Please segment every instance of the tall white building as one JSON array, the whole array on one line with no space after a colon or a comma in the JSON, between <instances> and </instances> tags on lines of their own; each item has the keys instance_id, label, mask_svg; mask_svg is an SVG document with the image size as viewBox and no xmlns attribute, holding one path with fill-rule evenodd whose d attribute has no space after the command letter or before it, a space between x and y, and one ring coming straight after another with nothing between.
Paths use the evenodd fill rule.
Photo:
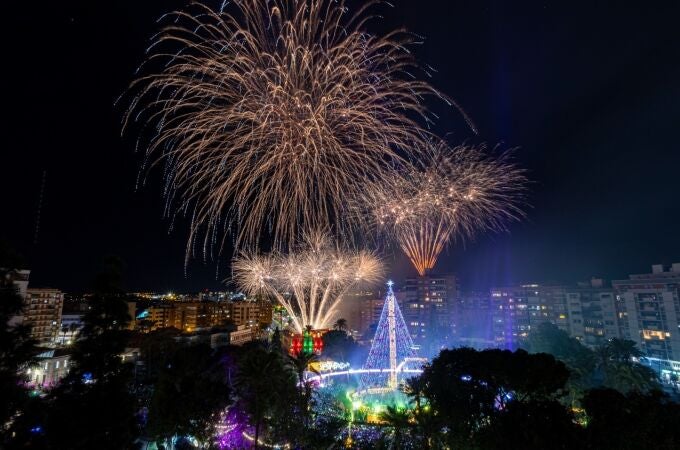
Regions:
<instances>
[{"instance_id":1,"label":"tall white building","mask_svg":"<svg viewBox=\"0 0 680 450\"><path fill-rule=\"evenodd\" d=\"M628 280L619 280L611 282L615 290L618 313L619 324L622 337L636 342L641 350L650 357L668 360L680 360L680 263L675 263L667 272L662 265L652 265L652 273L631 275Z\"/></svg>"}]
</instances>

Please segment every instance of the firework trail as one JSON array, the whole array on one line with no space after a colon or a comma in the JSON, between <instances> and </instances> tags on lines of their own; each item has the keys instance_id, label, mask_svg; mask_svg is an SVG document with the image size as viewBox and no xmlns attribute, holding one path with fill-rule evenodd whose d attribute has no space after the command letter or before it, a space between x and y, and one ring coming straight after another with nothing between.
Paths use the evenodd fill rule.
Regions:
<instances>
[{"instance_id":1,"label":"firework trail","mask_svg":"<svg viewBox=\"0 0 680 450\"><path fill-rule=\"evenodd\" d=\"M518 220L524 215L520 208L526 181L525 172L510 162L507 153L496 158L486 155L484 147L470 147L462 146L451 149L443 142L431 146L431 161L423 168L415 168L399 173L392 182L374 187L364 198L379 229L395 239L421 276L434 267L440 253L452 239L473 237L475 233L486 230L505 230L507 221Z\"/></svg>"},{"instance_id":2,"label":"firework trail","mask_svg":"<svg viewBox=\"0 0 680 450\"><path fill-rule=\"evenodd\" d=\"M232 262L233 279L239 288L250 294L262 294L274 297L286 310L291 318L296 331L302 333L307 325L315 329L325 329L330 327L336 308L348 290L360 283L371 283L377 281L382 274L382 264L372 252L341 249L335 246L326 233L309 233L295 250L287 254L278 252L262 255L251 253L244 253Z\"/></svg>"},{"instance_id":3,"label":"firework trail","mask_svg":"<svg viewBox=\"0 0 680 450\"><path fill-rule=\"evenodd\" d=\"M399 30L380 37L365 31L366 22L372 18L368 10L379 1L368 1L354 14L348 13L343 0L234 0L230 6L233 12L217 11L199 4L167 16L168 25L155 38L141 77L131 87L132 102L125 116L124 129L136 121L153 130L142 171L153 164L164 163L166 215L181 213L192 216L187 252L188 259L198 244L205 254L215 243L222 247L230 229L236 229L235 246L240 249L256 249L267 230L276 250L288 247L304 231L329 227L336 236L347 237L365 225L364 217L350 217L345 200L363 193L367 185L385 182L395 168L403 168L419 158L408 150L421 147L425 135L430 135L418 124L430 122L431 117L422 101L433 94L452 104L426 82L417 79L418 67L407 48L421 38Z\"/></svg>"}]
</instances>

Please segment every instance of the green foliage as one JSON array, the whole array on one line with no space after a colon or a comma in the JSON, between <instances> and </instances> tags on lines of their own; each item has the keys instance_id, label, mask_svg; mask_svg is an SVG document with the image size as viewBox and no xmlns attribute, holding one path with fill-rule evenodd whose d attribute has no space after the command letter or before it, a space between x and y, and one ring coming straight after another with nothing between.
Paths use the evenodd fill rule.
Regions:
<instances>
[{"instance_id":1,"label":"green foliage","mask_svg":"<svg viewBox=\"0 0 680 450\"><path fill-rule=\"evenodd\" d=\"M629 450L647 448L658 450L673 450L679 448L680 440L680 404L672 402L662 394L658 392L647 394L632 392L626 395L611 389L597 389L587 392L582 403L588 417L586 431L589 449L606 449Z\"/></svg>"},{"instance_id":2,"label":"green foliage","mask_svg":"<svg viewBox=\"0 0 680 450\"><path fill-rule=\"evenodd\" d=\"M219 415L229 404L229 391L225 378L225 372L219 358L208 345L194 345L177 349L160 372L150 406L147 433L159 440L169 439L173 436L184 436L189 435L202 439L208 439L212 434Z\"/></svg>"},{"instance_id":3,"label":"green foliage","mask_svg":"<svg viewBox=\"0 0 680 450\"><path fill-rule=\"evenodd\" d=\"M582 431L575 422L573 416L561 403L554 400L530 400L525 402L521 401L510 402L502 413L497 414L488 426L483 427L476 438L479 448L486 450L527 449L545 450L552 449L562 449L566 450L582 448Z\"/></svg>"},{"instance_id":4,"label":"green foliage","mask_svg":"<svg viewBox=\"0 0 680 450\"><path fill-rule=\"evenodd\" d=\"M569 381L571 386L590 382L586 378L591 374L595 367L595 359L593 353L576 339L569 336L565 331L550 323L546 322L538 325L529 335L529 350L533 353L545 353L553 355L556 358L565 363L572 373L572 379Z\"/></svg>"},{"instance_id":5,"label":"green foliage","mask_svg":"<svg viewBox=\"0 0 680 450\"><path fill-rule=\"evenodd\" d=\"M619 339L612 339L593 351L586 347L553 324L543 323L529 334L529 347L532 352L551 354L566 364L571 373L567 387L570 394L568 403L575 406L587 390L598 387L609 387L625 393L632 391L646 392L660 388L657 378L653 371L647 367L637 363L632 358L642 357L642 352L636 348L635 342Z\"/></svg>"},{"instance_id":6,"label":"green foliage","mask_svg":"<svg viewBox=\"0 0 680 450\"><path fill-rule=\"evenodd\" d=\"M338 331L345 332L346 332L348 328L348 324L347 320L343 318L339 318L333 325L333 329Z\"/></svg>"},{"instance_id":7,"label":"green foliage","mask_svg":"<svg viewBox=\"0 0 680 450\"><path fill-rule=\"evenodd\" d=\"M13 317L21 313L23 306L23 301L13 284L11 279L4 273L0 273L0 400L0 425L6 423L14 416L23 410L28 400L28 392L22 385L23 380L20 373L32 363L35 352L35 343L30 336L30 327L22 325L11 326L9 322ZM5 436L5 428L0 426L0 444L8 438L10 433Z\"/></svg>"},{"instance_id":8,"label":"green foliage","mask_svg":"<svg viewBox=\"0 0 680 450\"><path fill-rule=\"evenodd\" d=\"M272 351L276 351L280 352L283 351L283 346L280 329L276 327L272 335L270 342L270 347Z\"/></svg>"},{"instance_id":9,"label":"green foliage","mask_svg":"<svg viewBox=\"0 0 680 450\"><path fill-rule=\"evenodd\" d=\"M74 450L95 448L103 450L114 450L130 448L137 434L134 416L136 403L130 392L131 367L123 362L120 356L125 351L128 335L127 326L130 319L120 283L122 264L114 258L107 258L103 269L94 282L94 295L87 301L90 308L83 319L84 325L74 346L69 374L48 396L46 431L49 448L57 450L68 449Z\"/></svg>"},{"instance_id":10,"label":"green foliage","mask_svg":"<svg viewBox=\"0 0 680 450\"><path fill-rule=\"evenodd\" d=\"M288 362L297 375L298 399L298 414L303 431L308 431L310 426L311 418L311 410L310 410L312 394L312 387L309 383L305 382L304 375L305 371L317 372L310 368L310 364L318 361L318 356L313 353L308 353L303 351L296 356L287 355Z\"/></svg>"},{"instance_id":11,"label":"green foliage","mask_svg":"<svg viewBox=\"0 0 680 450\"><path fill-rule=\"evenodd\" d=\"M336 400L338 395L344 395L344 388L333 393L329 390L314 392L310 407L314 413L313 422L305 434L304 439L305 448L316 449L324 449L337 448L338 440L343 430L347 427L348 423L345 417L344 405Z\"/></svg>"},{"instance_id":12,"label":"green foliage","mask_svg":"<svg viewBox=\"0 0 680 450\"><path fill-rule=\"evenodd\" d=\"M129 392L129 381L128 372L121 370L114 376L107 376L104 381L98 380L90 384L86 384L71 377L51 393L47 417L46 430L50 449L59 450L84 450L88 449L115 450L131 448L137 435L134 413L135 403Z\"/></svg>"},{"instance_id":13,"label":"green foliage","mask_svg":"<svg viewBox=\"0 0 680 450\"><path fill-rule=\"evenodd\" d=\"M140 347L141 356L145 363L147 381L152 383L156 381L167 360L172 356L177 345L174 338L181 333L176 328L166 328L155 330L142 336Z\"/></svg>"},{"instance_id":14,"label":"green foliage","mask_svg":"<svg viewBox=\"0 0 680 450\"><path fill-rule=\"evenodd\" d=\"M348 362L359 347L355 340L344 331L338 329L326 332L322 337L323 343L323 356L336 361L343 362Z\"/></svg>"},{"instance_id":15,"label":"green foliage","mask_svg":"<svg viewBox=\"0 0 680 450\"><path fill-rule=\"evenodd\" d=\"M261 436L265 426L269 424L290 429L291 423L276 423L268 418L291 418L291 404L290 400L295 398L295 374L284 361L280 352L271 352L260 345L256 344L245 348L238 361L238 367L235 382L236 406L245 412L248 416L251 424L255 429L255 435L258 440ZM276 431L272 431L272 435L276 436ZM292 404L299 404L295 400Z\"/></svg>"},{"instance_id":16,"label":"green foliage","mask_svg":"<svg viewBox=\"0 0 680 450\"><path fill-rule=\"evenodd\" d=\"M661 389L656 375L652 369L635 362L631 359L643 356L633 341L618 339L613 339L594 350L596 361L596 379L600 381L595 387L600 386L617 390L623 393L634 391L639 392L647 392Z\"/></svg>"},{"instance_id":17,"label":"green foliage","mask_svg":"<svg viewBox=\"0 0 680 450\"><path fill-rule=\"evenodd\" d=\"M446 440L450 446L460 446L484 431L487 426L506 414L511 403L531 404L535 405L553 401L561 396L569 374L564 364L547 355L533 355L521 350L514 352L498 350L487 350L479 352L468 347L451 350L443 350L424 371L417 383L420 391L436 414L442 426L449 430Z\"/></svg>"},{"instance_id":18,"label":"green foliage","mask_svg":"<svg viewBox=\"0 0 680 450\"><path fill-rule=\"evenodd\" d=\"M409 410L404 408L399 408L393 405L388 405L386 409L380 416L381 420L391 429L391 440L393 448L403 448L404 445L405 435L407 431L411 426L411 414Z\"/></svg>"}]
</instances>

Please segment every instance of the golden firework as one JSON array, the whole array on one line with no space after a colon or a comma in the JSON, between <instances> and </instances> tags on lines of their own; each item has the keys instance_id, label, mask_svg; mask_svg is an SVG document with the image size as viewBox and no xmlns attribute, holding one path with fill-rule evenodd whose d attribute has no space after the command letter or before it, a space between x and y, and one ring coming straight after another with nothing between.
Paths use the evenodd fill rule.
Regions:
<instances>
[{"instance_id":1,"label":"golden firework","mask_svg":"<svg viewBox=\"0 0 680 450\"><path fill-rule=\"evenodd\" d=\"M373 253L339 248L334 244L327 234L317 232L306 235L301 244L288 254L277 252L261 255L252 252L244 253L232 262L233 279L239 288L252 295L263 294L272 297L285 308L292 320L295 330L301 334L308 325L315 329L325 329L330 327L336 312L336 308L348 290L360 283L371 283L377 281L382 274L382 264Z\"/></svg>"},{"instance_id":2,"label":"golden firework","mask_svg":"<svg viewBox=\"0 0 680 450\"><path fill-rule=\"evenodd\" d=\"M125 127L131 122L142 122L155 130L147 145L145 167L152 163L165 162L167 213L179 212L192 215L187 251L188 258L197 243L206 251L215 243L223 245L227 228L237 229L235 243L237 248L256 248L264 234L269 234L275 248L285 248L303 231L330 227L335 236L347 236L364 224L364 217L351 217L345 199L362 195L367 185L386 182L394 168L403 168L419 158L407 149L420 148L426 134L418 123L431 120L422 100L433 95L444 98L427 83L417 78L418 68L407 47L419 38L399 30L380 37L365 31L369 8L379 1L368 1L354 14L349 14L343 0L234 0L231 4L232 12L218 11L196 3L190 10L167 15L168 25L155 38L142 72L151 72L132 84L133 99L125 118Z\"/></svg>"},{"instance_id":3,"label":"golden firework","mask_svg":"<svg viewBox=\"0 0 680 450\"><path fill-rule=\"evenodd\" d=\"M374 186L364 197L365 204L369 205L374 222L378 227L396 240L421 276L434 267L440 254L450 240L457 238L468 238L483 230L504 230L507 222L524 217L520 207L526 182L525 172L510 161L507 153L496 158L487 155L484 147L460 146L452 149L442 142L431 146L431 160L424 168L413 168L397 173L391 182Z\"/></svg>"}]
</instances>

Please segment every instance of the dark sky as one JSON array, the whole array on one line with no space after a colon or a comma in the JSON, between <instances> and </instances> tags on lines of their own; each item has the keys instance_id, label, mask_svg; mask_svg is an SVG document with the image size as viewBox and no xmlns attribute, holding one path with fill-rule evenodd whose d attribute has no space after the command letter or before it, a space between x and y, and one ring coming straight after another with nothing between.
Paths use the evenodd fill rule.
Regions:
<instances>
[{"instance_id":1,"label":"dark sky","mask_svg":"<svg viewBox=\"0 0 680 450\"><path fill-rule=\"evenodd\" d=\"M373 24L375 30L402 25L426 37L426 43L417 49L419 60L438 69L432 83L461 103L481 131L475 138L454 110L432 105L441 116L438 132L451 132L453 141L501 143L506 148L517 147L517 161L527 168L532 179L528 220L511 226L510 234L485 236L442 254L438 269L456 271L467 288L525 280L579 280L593 275L614 278L646 270L650 264L680 261L680 151L678 141L680 118L680 2L417 0L392 0L396 8L382 7L383 21ZM215 263L194 262L184 277L185 222L168 234L168 222L163 220L158 173L142 190L134 191L140 159L129 142L120 138L120 111L113 102L127 87L153 33L157 31L156 18L186 2L165 0L68 1L8 2L4 7L4 126L0 180L3 202L0 218L0 234L30 259L33 283L75 291L87 286L100 259L107 254L121 255L127 265L126 281L129 289L192 290L219 287ZM43 171L47 173L37 244L34 233ZM398 276L409 272L403 258L397 258L392 271Z\"/></svg>"}]
</instances>

